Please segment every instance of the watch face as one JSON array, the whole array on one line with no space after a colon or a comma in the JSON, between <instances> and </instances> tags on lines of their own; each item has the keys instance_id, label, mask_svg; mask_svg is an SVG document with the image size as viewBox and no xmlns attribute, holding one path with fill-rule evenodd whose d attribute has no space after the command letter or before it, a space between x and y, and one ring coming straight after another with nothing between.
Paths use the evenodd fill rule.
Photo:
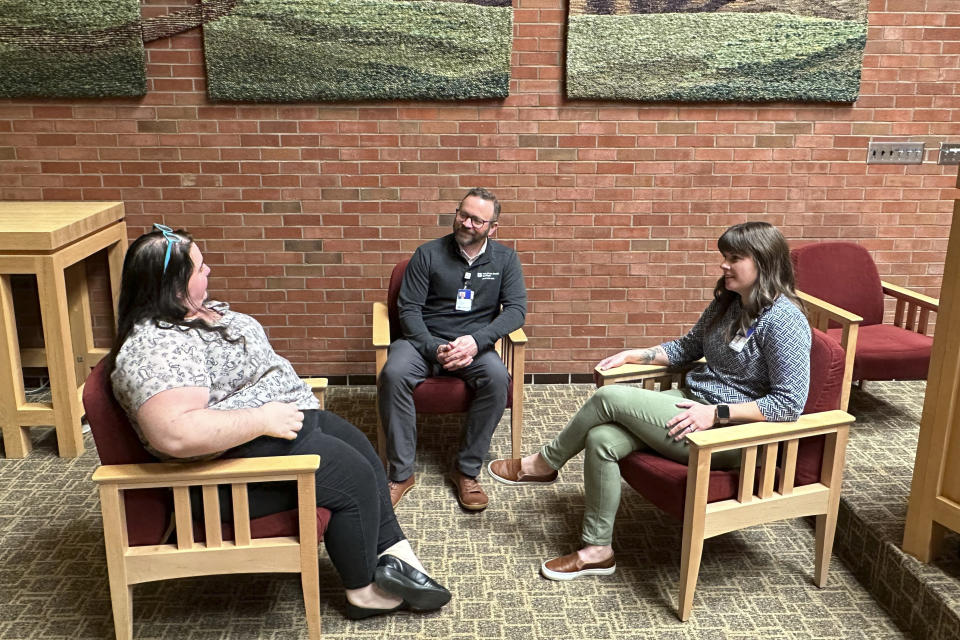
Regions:
<instances>
[{"instance_id":1,"label":"watch face","mask_svg":"<svg viewBox=\"0 0 960 640\"><path fill-rule=\"evenodd\" d=\"M718 419L724 420L728 420L730 416L729 405L717 405L717 415Z\"/></svg>"}]
</instances>

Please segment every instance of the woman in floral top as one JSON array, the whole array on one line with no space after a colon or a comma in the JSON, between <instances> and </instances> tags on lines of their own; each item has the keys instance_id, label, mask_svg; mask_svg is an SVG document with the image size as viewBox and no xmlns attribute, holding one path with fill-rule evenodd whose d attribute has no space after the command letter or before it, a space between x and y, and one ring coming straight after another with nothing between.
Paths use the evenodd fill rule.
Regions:
<instances>
[{"instance_id":1,"label":"woman in floral top","mask_svg":"<svg viewBox=\"0 0 960 640\"><path fill-rule=\"evenodd\" d=\"M347 615L356 619L407 608L422 611L440 608L450 599L450 593L427 575L399 526L391 506L384 468L365 435L337 415L321 410L309 387L299 379L290 363L273 351L261 325L249 316L232 311L227 304L206 299L209 269L198 246L187 233L156 224L157 230L139 237L130 247L124 261L118 317L118 336L109 356L112 388L144 445L159 459L187 460L317 454L322 458L316 477L316 503L333 512L323 540L346 589ZM271 483L249 486L250 514L253 518L296 508L295 489ZM232 501L227 494L221 498L223 520L232 520Z\"/></svg>"},{"instance_id":2,"label":"woman in floral top","mask_svg":"<svg viewBox=\"0 0 960 640\"><path fill-rule=\"evenodd\" d=\"M731 423L765 421L794 421L801 413L808 393L811 332L794 290L794 278L787 244L779 230L765 222L748 222L730 227L719 239L722 275L715 286L714 298L690 332L682 338L649 348L625 351L601 360L598 366L603 370L627 364L689 365L703 357L707 361L688 371L685 389L657 392L634 387L613 385L600 388L550 443L526 458L492 461L487 469L494 478L507 484L533 484L553 482L560 467L584 450L585 509L581 550L544 562L540 572L549 579L568 580L584 575L608 575L616 571L612 542L613 525L620 498L619 460L637 449L649 449L675 461L688 462L687 434ZM714 454L713 467L731 468L739 465L739 450Z\"/></svg>"}]
</instances>

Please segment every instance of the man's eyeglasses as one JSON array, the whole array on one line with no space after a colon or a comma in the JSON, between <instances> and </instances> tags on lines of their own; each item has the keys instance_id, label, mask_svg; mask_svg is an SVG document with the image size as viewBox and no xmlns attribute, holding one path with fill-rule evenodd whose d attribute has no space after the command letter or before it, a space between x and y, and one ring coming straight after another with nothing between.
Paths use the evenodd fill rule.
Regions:
<instances>
[{"instance_id":1,"label":"man's eyeglasses","mask_svg":"<svg viewBox=\"0 0 960 640\"><path fill-rule=\"evenodd\" d=\"M162 273L165 273L167 267L171 256L172 248L173 244L181 242L181 238L175 234L169 226L161 224L155 223L154 222L153 227L161 232L166 240L167 244Z\"/></svg>"},{"instance_id":2,"label":"man's eyeglasses","mask_svg":"<svg viewBox=\"0 0 960 640\"><path fill-rule=\"evenodd\" d=\"M485 220L477 216L467 214L458 208L456 212L457 217L462 221L470 220L470 221L475 228L481 228L488 223L496 223L496 219Z\"/></svg>"}]
</instances>

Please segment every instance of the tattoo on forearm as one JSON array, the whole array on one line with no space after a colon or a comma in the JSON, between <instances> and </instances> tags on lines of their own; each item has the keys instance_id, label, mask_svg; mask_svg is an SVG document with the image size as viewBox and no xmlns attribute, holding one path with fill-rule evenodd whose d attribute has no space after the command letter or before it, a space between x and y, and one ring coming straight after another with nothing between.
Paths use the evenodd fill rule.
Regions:
<instances>
[{"instance_id":1,"label":"tattoo on forearm","mask_svg":"<svg viewBox=\"0 0 960 640\"><path fill-rule=\"evenodd\" d=\"M649 348L641 350L639 354L639 357L641 361L640 364L648 364L653 363L658 353L662 351L661 347L657 346L658 347Z\"/></svg>"}]
</instances>

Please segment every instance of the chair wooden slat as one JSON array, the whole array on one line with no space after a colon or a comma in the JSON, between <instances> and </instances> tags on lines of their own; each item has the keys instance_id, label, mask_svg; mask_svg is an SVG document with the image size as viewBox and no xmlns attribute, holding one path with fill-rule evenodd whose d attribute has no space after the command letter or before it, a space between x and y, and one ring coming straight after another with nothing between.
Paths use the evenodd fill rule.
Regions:
<instances>
[{"instance_id":1,"label":"chair wooden slat","mask_svg":"<svg viewBox=\"0 0 960 640\"><path fill-rule=\"evenodd\" d=\"M202 489L203 499L204 522L206 542L207 547L212 548L218 548L222 546L223 542L222 527L220 515L220 504L218 492L218 487L215 485L203 485Z\"/></svg>"},{"instance_id":2,"label":"chair wooden slat","mask_svg":"<svg viewBox=\"0 0 960 640\"><path fill-rule=\"evenodd\" d=\"M782 466L781 481L779 489L779 493L785 497L793 493L795 478L798 447L799 441L796 439L785 441L783 449L784 452Z\"/></svg>"},{"instance_id":3,"label":"chair wooden slat","mask_svg":"<svg viewBox=\"0 0 960 640\"><path fill-rule=\"evenodd\" d=\"M248 496L246 483L234 483L231 487L233 510L233 517L235 544L238 546L249 546L251 542L251 538L249 508Z\"/></svg>"},{"instance_id":4,"label":"chair wooden slat","mask_svg":"<svg viewBox=\"0 0 960 640\"><path fill-rule=\"evenodd\" d=\"M763 445L762 449L760 486L758 494L761 499L772 497L775 484L776 470L776 459L778 448L778 443L772 443Z\"/></svg>"},{"instance_id":5,"label":"chair wooden slat","mask_svg":"<svg viewBox=\"0 0 960 640\"><path fill-rule=\"evenodd\" d=\"M757 447L753 446L742 449L739 479L738 495L737 500L742 503L748 503L753 501L754 497L754 489L757 454Z\"/></svg>"},{"instance_id":6,"label":"chair wooden slat","mask_svg":"<svg viewBox=\"0 0 960 640\"><path fill-rule=\"evenodd\" d=\"M898 299L897 298L893 324L902 328L904 325L904 318L906 307L906 301L902 299Z\"/></svg>"},{"instance_id":7,"label":"chair wooden slat","mask_svg":"<svg viewBox=\"0 0 960 640\"><path fill-rule=\"evenodd\" d=\"M178 486L173 488L174 494L174 499L175 517L177 536L177 545L180 550L186 550L194 548L194 540L191 509L189 492L189 488L185 486Z\"/></svg>"}]
</instances>

